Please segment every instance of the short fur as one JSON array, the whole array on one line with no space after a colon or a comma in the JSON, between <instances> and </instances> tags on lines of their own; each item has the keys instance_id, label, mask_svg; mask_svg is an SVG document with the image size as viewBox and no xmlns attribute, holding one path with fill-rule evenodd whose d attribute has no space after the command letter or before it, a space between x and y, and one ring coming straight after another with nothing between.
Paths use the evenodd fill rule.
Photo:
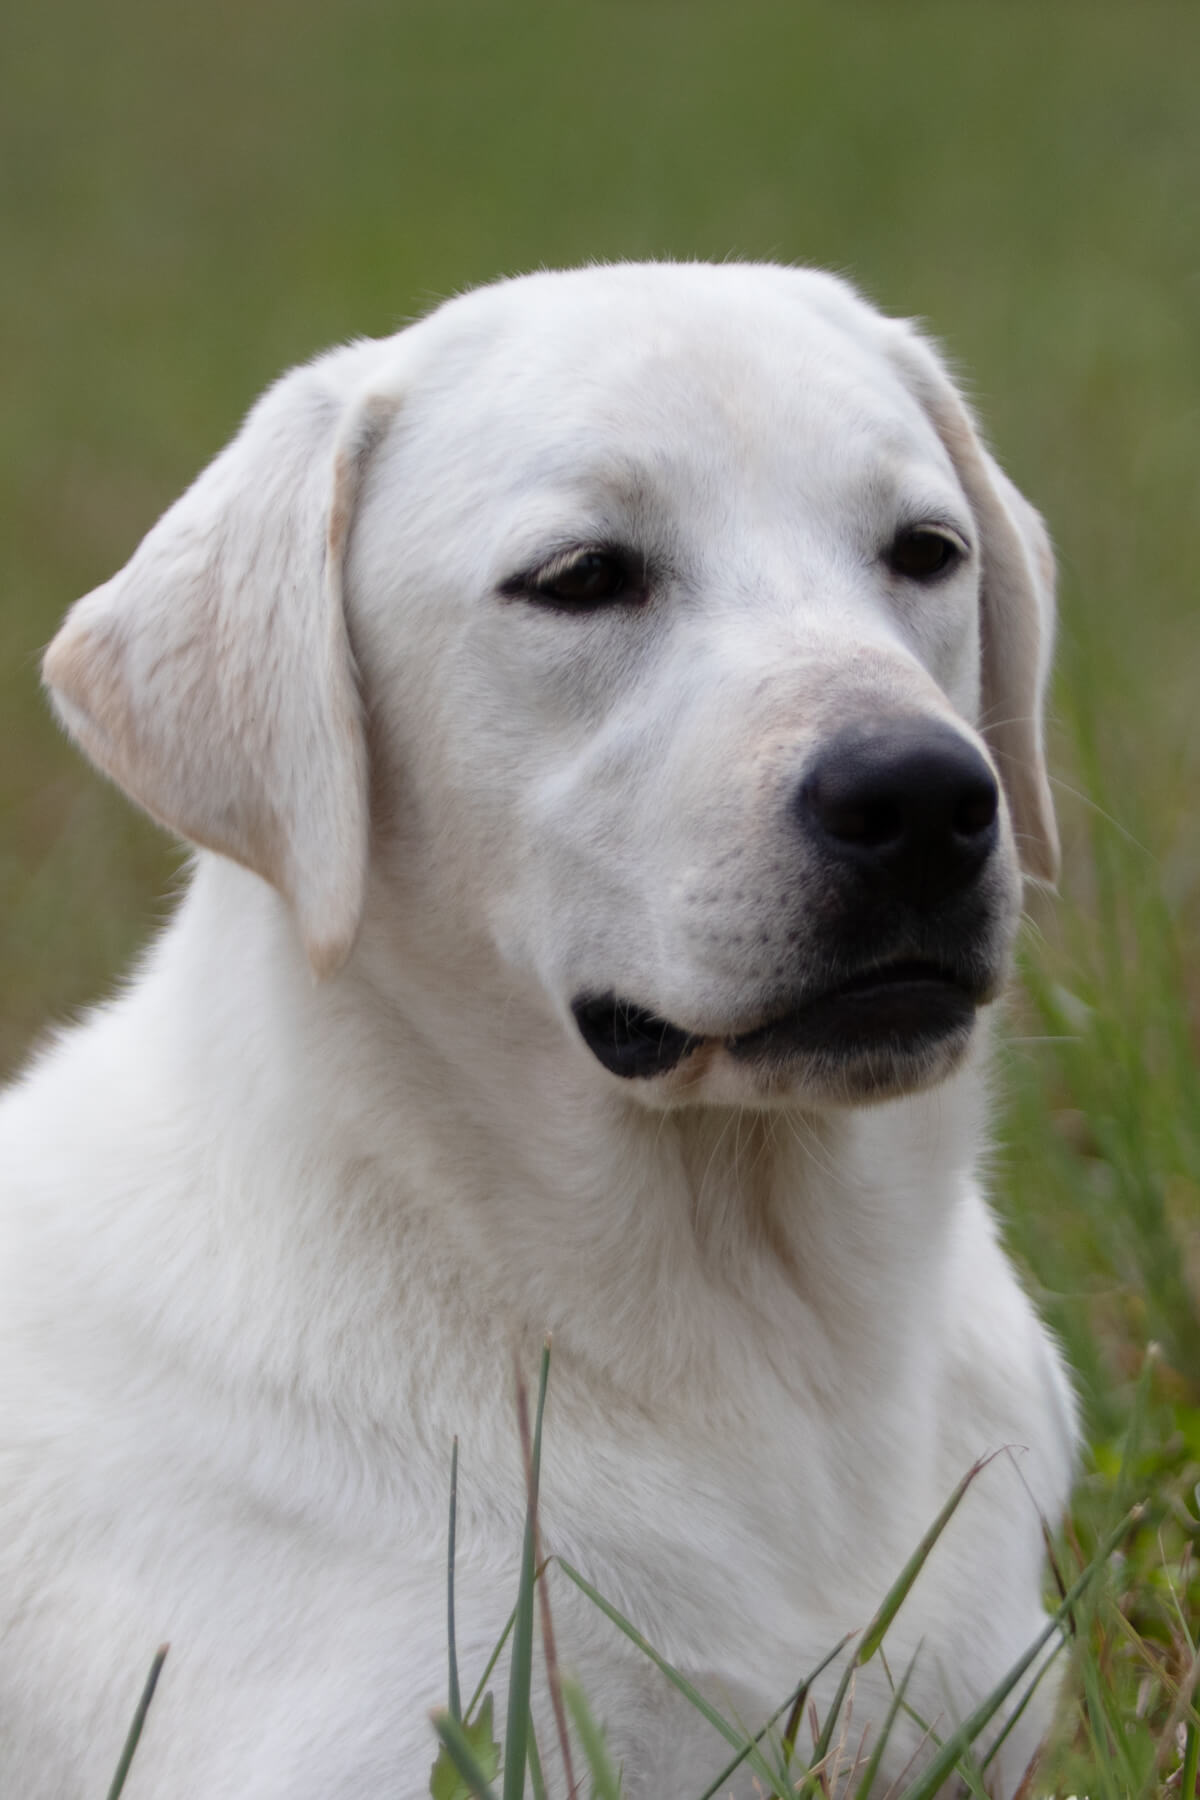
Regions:
<instances>
[{"instance_id":1,"label":"short fur","mask_svg":"<svg viewBox=\"0 0 1200 1800\"><path fill-rule=\"evenodd\" d=\"M845 1633L862 1626L964 1470L994 1452L892 1627L892 1673L916 1657L909 1701L941 1733L992 1686L1041 1627L1042 1522L1062 1509L1073 1463L1073 1403L1055 1349L1016 1281L979 1188L986 1016L965 1051L855 1067L737 1060L726 1046L822 979L827 885L783 821L798 777L836 729L893 713L949 723L999 770L1005 794L988 890L997 971L1016 930L1020 870L1051 877L1057 852L1039 726L1051 635L1051 555L1040 522L993 465L932 348L828 275L768 267L627 266L527 277L463 296L391 340L351 344L282 379L116 577L75 606L45 659L51 697L71 734L145 809L199 847L189 892L127 989L44 1050L0 1105L0 1787L27 1800L71 1800L103 1790L155 1644L173 1647L126 1794L130 1800L418 1800L434 1753L427 1712L446 1697L445 1552L450 1443L461 1442L457 1616L464 1684L473 1685L514 1601L523 1505L512 1379L554 1332L542 1499L542 1533L730 1715L756 1725ZM551 1571L560 1658L580 1674L632 1800L698 1795L729 1752L605 1620ZM570 1009L579 992L626 994L701 1040L669 1073L622 1081L585 1048ZM647 602L570 615L512 584L571 544L632 543L652 571ZM911 512L957 521L971 552L948 579L915 593L882 565L879 549ZM1011 1796L1048 1719L1047 1681L990 1769L997 1795ZM856 1680L853 1732L878 1728L889 1695L877 1658ZM883 1760L880 1793L912 1755L918 1734L901 1722Z\"/></svg>"}]
</instances>

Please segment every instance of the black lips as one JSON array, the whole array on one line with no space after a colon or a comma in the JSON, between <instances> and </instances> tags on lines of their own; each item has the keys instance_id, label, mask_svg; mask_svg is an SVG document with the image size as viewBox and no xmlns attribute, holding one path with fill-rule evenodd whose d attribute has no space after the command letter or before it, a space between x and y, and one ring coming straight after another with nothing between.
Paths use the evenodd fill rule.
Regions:
<instances>
[{"instance_id":1,"label":"black lips","mask_svg":"<svg viewBox=\"0 0 1200 1800\"><path fill-rule=\"evenodd\" d=\"M700 1040L652 1013L610 994L602 996L580 996L571 1007L581 1034L589 1049L610 1072L624 1078L646 1078L670 1071Z\"/></svg>"},{"instance_id":2,"label":"black lips","mask_svg":"<svg viewBox=\"0 0 1200 1800\"><path fill-rule=\"evenodd\" d=\"M909 1056L969 1031L985 993L935 966L905 963L867 973L813 998L793 1012L727 1042L728 1051L741 1060L785 1061L795 1055L819 1056L825 1060L849 1060L863 1054Z\"/></svg>"},{"instance_id":3,"label":"black lips","mask_svg":"<svg viewBox=\"0 0 1200 1800\"><path fill-rule=\"evenodd\" d=\"M925 961L898 961L861 972L834 987L809 995L755 1029L720 1040L738 1061L780 1063L795 1057L819 1057L824 1063L853 1060L864 1055L912 1057L970 1031L977 1007L991 998L991 982L985 971L950 968ZM571 1007L584 1042L605 1068L621 1078L649 1078L669 1072L704 1039L627 1000L609 994L579 996Z\"/></svg>"}]
</instances>

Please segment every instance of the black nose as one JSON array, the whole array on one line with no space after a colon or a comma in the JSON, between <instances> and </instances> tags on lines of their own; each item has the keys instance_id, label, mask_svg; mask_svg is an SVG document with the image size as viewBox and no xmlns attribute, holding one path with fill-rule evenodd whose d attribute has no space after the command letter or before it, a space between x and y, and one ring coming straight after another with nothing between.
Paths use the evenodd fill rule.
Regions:
<instances>
[{"instance_id":1,"label":"black nose","mask_svg":"<svg viewBox=\"0 0 1200 1800\"><path fill-rule=\"evenodd\" d=\"M825 746L797 792L796 809L805 829L829 852L887 886L897 899L929 909L969 884L980 871L997 842L999 798L996 780L978 751L947 724L922 719L894 718L845 728Z\"/></svg>"}]
</instances>

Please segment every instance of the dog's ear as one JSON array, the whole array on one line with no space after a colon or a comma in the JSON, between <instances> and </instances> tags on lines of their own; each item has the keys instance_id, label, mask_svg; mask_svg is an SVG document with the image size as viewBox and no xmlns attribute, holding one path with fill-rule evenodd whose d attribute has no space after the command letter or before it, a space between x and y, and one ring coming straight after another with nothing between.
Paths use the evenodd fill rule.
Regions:
<instances>
[{"instance_id":1,"label":"dog's ear","mask_svg":"<svg viewBox=\"0 0 1200 1800\"><path fill-rule=\"evenodd\" d=\"M932 348L908 326L895 326L891 355L938 431L971 506L981 537L982 579L982 635L981 732L995 760L1005 788L1022 868L1032 877L1053 883L1059 867L1059 844L1044 754L1042 716L1053 641L1055 566L1050 540L1040 517L1006 477L982 445L969 412Z\"/></svg>"},{"instance_id":2,"label":"dog's ear","mask_svg":"<svg viewBox=\"0 0 1200 1800\"><path fill-rule=\"evenodd\" d=\"M368 844L368 799L365 735L342 599L343 555L363 466L391 403L345 400L337 359L354 357L354 348L284 377L255 407L239 434L155 526L122 572L76 604L44 657L44 677L62 722L94 761L157 820L197 844L232 857L269 880L290 902L313 967L320 975L336 970L353 945L362 911Z\"/></svg>"}]
</instances>

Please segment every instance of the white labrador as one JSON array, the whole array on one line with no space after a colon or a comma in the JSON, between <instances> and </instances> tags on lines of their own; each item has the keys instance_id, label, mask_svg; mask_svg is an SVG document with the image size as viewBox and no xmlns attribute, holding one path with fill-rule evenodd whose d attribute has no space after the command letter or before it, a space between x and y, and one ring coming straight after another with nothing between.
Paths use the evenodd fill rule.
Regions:
<instances>
[{"instance_id":1,"label":"white labrador","mask_svg":"<svg viewBox=\"0 0 1200 1800\"><path fill-rule=\"evenodd\" d=\"M511 1396L514 1347L531 1374L544 1331L555 1333L543 1487L543 1533L729 1713L759 1723L804 1672L869 1614L972 1459L1014 1445L982 1473L892 1628L891 1670L917 1657L909 1701L940 1733L993 1685L1040 1628L1041 1512L1058 1514L1071 1476L1074 1410L1056 1353L1006 1263L979 1188L982 1044L1017 924L1021 872L1050 876L1057 853L1038 722L1051 630L1051 560L1040 522L989 460L933 351L828 275L766 267L624 266L517 279L462 297L389 341L353 343L284 378L113 580L75 606L45 662L57 711L88 754L154 816L201 847L188 895L127 991L46 1049L0 1108L3 1197L0 1785L31 1800L94 1795L111 1770L153 1646L173 1647L126 1794L186 1800L417 1800L434 1754L427 1709L446 1698L444 1568L450 1442L462 1443L458 1596L463 1682L472 1686L514 1600L524 1498ZM561 1658L582 1675L633 1800L689 1800L723 1766L729 1750L561 1575L551 1575ZM1011 1794L1047 1720L1048 1681L990 1769L996 1793ZM888 1689L877 1657L857 1679L853 1733L879 1728ZM918 1740L905 1724L884 1759L881 1792Z\"/></svg>"}]
</instances>

